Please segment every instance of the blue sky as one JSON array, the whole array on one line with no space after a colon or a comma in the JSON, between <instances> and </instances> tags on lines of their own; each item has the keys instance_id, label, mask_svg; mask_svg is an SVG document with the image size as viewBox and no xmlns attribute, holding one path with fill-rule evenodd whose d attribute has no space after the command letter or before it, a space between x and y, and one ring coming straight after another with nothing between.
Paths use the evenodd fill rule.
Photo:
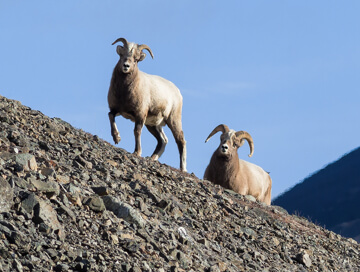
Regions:
<instances>
[{"instance_id":1,"label":"blue sky","mask_svg":"<svg viewBox=\"0 0 360 272\"><path fill-rule=\"evenodd\" d=\"M202 177L211 155L219 143L219 134L205 144L204 140L214 127L223 122L235 130L247 130L254 138L255 150L253 158L248 158L249 148L244 145L239 151L239 157L259 165L269 172L273 180L273 198L326 165L359 146L360 56L360 1L189 1L46 1L0 1L0 94L16 100L51 117L58 117L113 144L108 118L107 93L112 71L119 58L111 43L119 37L141 44L147 44L154 52L154 59L148 57L138 65L145 72L162 76L174 82L180 89L184 98L183 125L188 151L188 171ZM116 120L122 139L118 146L132 152L134 148L133 123L118 116ZM165 129L170 142L159 161L179 168L178 151L170 131ZM150 156L157 142L145 128L142 135L143 156Z\"/></svg>"}]
</instances>

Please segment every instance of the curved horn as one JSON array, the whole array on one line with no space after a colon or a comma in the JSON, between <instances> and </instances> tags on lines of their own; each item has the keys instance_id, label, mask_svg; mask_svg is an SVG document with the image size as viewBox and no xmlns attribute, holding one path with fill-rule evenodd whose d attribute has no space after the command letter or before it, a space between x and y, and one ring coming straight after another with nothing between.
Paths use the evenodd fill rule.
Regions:
<instances>
[{"instance_id":1,"label":"curved horn","mask_svg":"<svg viewBox=\"0 0 360 272\"><path fill-rule=\"evenodd\" d=\"M149 46L148 46L144 44L140 44L142 45L138 45L138 49L140 52L145 49L149 52L152 58L154 58L153 54Z\"/></svg>"},{"instance_id":2,"label":"curved horn","mask_svg":"<svg viewBox=\"0 0 360 272\"><path fill-rule=\"evenodd\" d=\"M247 156L251 157L253 155L254 149L254 145L253 140L250 134L244 131L239 131L235 133L236 139L237 137L240 143L240 147L242 144L243 139L246 139L249 145L250 149L250 154Z\"/></svg>"},{"instance_id":3,"label":"curved horn","mask_svg":"<svg viewBox=\"0 0 360 272\"><path fill-rule=\"evenodd\" d=\"M215 134L220 131L223 133L225 133L229 131L230 131L230 130L227 125L223 124L218 125L215 129L214 127L214 129L209 135L206 140L205 143Z\"/></svg>"},{"instance_id":4,"label":"curved horn","mask_svg":"<svg viewBox=\"0 0 360 272\"><path fill-rule=\"evenodd\" d=\"M119 38L111 44L114 45L114 44L121 41L122 43L123 41L124 46L127 47L128 47L128 43L126 39L124 38Z\"/></svg>"}]
</instances>

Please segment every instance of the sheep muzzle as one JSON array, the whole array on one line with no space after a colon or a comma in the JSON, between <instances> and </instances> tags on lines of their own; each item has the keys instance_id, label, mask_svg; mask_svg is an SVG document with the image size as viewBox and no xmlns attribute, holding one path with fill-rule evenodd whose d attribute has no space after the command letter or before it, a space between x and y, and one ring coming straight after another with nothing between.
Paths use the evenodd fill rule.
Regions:
<instances>
[{"instance_id":1,"label":"sheep muzzle","mask_svg":"<svg viewBox=\"0 0 360 272\"><path fill-rule=\"evenodd\" d=\"M225 153L227 152L229 148L227 144L223 144L222 146L221 144L221 150L224 154Z\"/></svg>"},{"instance_id":2,"label":"sheep muzzle","mask_svg":"<svg viewBox=\"0 0 360 272\"><path fill-rule=\"evenodd\" d=\"M123 73L128 73L130 69L130 64L126 62L122 65L122 69Z\"/></svg>"}]
</instances>

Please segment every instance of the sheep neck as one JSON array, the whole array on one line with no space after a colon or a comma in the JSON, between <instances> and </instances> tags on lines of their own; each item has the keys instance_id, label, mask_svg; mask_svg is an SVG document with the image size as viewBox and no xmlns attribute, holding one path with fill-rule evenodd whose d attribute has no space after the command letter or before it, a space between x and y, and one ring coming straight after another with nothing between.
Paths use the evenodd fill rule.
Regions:
<instances>
[{"instance_id":1,"label":"sheep neck","mask_svg":"<svg viewBox=\"0 0 360 272\"><path fill-rule=\"evenodd\" d=\"M215 172L216 178L223 187L227 188L229 187L229 183L234 176L234 173L238 173L239 169L238 157L236 152L235 156L233 153L230 157L221 155L217 155L216 161L216 165L214 168L216 172L216 174Z\"/></svg>"},{"instance_id":2,"label":"sheep neck","mask_svg":"<svg viewBox=\"0 0 360 272\"><path fill-rule=\"evenodd\" d=\"M139 73L138 69L134 69L134 71L127 73L119 72L118 75L119 76L118 81L120 83L124 86L123 87L128 89L133 87L137 77Z\"/></svg>"},{"instance_id":3,"label":"sheep neck","mask_svg":"<svg viewBox=\"0 0 360 272\"><path fill-rule=\"evenodd\" d=\"M139 72L136 68L133 72L125 74L117 66L114 70L113 73L111 82L111 86L113 86L114 93L116 97L123 99L129 95L135 89L138 84L138 76ZM118 91L121 90L120 92Z\"/></svg>"}]
</instances>

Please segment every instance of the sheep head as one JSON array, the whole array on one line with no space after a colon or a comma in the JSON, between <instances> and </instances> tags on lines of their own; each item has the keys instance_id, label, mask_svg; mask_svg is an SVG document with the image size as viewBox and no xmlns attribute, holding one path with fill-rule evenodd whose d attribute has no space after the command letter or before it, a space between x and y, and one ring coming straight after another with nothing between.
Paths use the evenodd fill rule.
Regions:
<instances>
[{"instance_id":1,"label":"sheep head","mask_svg":"<svg viewBox=\"0 0 360 272\"><path fill-rule=\"evenodd\" d=\"M140 45L135 43L129 42L124 38L119 38L114 42L111 44L113 45L118 42L122 42L124 46L118 45L115 51L119 54L120 58L118 65L119 63L119 67L123 73L132 73L136 68L137 70L137 63L145 59L146 55L143 51L143 50L147 50L150 54L153 59L153 54L151 50L148 45L142 44Z\"/></svg>"},{"instance_id":2,"label":"sheep head","mask_svg":"<svg viewBox=\"0 0 360 272\"><path fill-rule=\"evenodd\" d=\"M250 154L247 156L251 157L253 155L254 147L252 138L248 132L242 131L236 131L229 129L227 125L220 124L210 133L205 142L206 142L215 134L220 131L222 132L220 139L220 144L215 152L221 157L231 159L232 156L237 153L238 148L242 146L246 139L248 143L250 148Z\"/></svg>"}]
</instances>

